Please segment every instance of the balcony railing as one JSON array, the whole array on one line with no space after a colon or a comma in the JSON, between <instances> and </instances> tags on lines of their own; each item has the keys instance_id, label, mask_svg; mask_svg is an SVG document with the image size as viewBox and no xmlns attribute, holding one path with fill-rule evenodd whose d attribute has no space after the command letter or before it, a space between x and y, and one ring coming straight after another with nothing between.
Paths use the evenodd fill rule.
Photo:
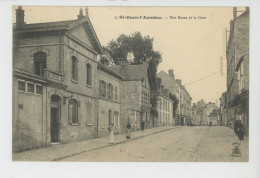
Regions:
<instances>
[{"instance_id":1,"label":"balcony railing","mask_svg":"<svg viewBox=\"0 0 260 178\"><path fill-rule=\"evenodd\" d=\"M62 74L58 72L54 71L50 69L46 69L48 68L44 69L44 77L49 81L50 81L61 84L64 82L64 74Z\"/></svg>"}]
</instances>

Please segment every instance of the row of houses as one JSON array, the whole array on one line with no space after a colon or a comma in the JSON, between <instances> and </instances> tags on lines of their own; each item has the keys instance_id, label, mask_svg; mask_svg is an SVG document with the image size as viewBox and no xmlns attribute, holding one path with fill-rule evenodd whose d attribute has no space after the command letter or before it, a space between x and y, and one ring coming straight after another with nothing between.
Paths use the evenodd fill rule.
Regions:
<instances>
[{"instance_id":1,"label":"row of houses","mask_svg":"<svg viewBox=\"0 0 260 178\"><path fill-rule=\"evenodd\" d=\"M245 125L246 131L247 136L249 132L249 8L239 10L235 7L233 9L233 19L230 23L230 30L229 37L226 49L227 67L227 91L224 92L220 98L221 122L224 126L225 125L232 127L234 126L235 121L240 121ZM238 17L238 12L242 11L242 12Z\"/></svg>"},{"instance_id":2,"label":"row of houses","mask_svg":"<svg viewBox=\"0 0 260 178\"><path fill-rule=\"evenodd\" d=\"M174 95L177 99L178 103L176 111L174 114L174 125L191 125L192 112L191 107L191 103L192 99L190 95L186 89L184 85L182 85L182 83L181 79L175 79L175 76L172 68L168 72L168 74L163 71L160 71L158 74L158 78L162 88L163 87L164 87L168 89L171 95Z\"/></svg>"},{"instance_id":3,"label":"row of houses","mask_svg":"<svg viewBox=\"0 0 260 178\"><path fill-rule=\"evenodd\" d=\"M115 134L125 133L126 126L129 121L133 130L139 130L142 121L146 128L177 124L186 125L190 116L190 106L191 98L185 88L180 84L177 91L166 84L164 76L149 73L149 61L136 65L130 65L127 60L122 62L117 66L105 66L98 62L98 56L103 54L103 50L89 18L87 8L85 16L80 10L78 18L74 20L43 23L26 24L24 17L25 13L21 6L16 11L16 22L13 29L13 132L13 152L49 146L53 144L74 142L108 135L108 126L114 125ZM174 120L173 111L173 101L169 96L175 93L180 101L177 112L178 119Z\"/></svg>"}]
</instances>

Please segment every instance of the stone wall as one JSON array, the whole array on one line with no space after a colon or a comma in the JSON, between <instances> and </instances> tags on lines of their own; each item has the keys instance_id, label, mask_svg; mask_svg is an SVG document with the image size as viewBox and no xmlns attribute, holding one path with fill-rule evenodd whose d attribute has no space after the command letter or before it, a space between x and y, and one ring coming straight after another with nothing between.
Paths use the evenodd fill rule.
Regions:
<instances>
[{"instance_id":1,"label":"stone wall","mask_svg":"<svg viewBox=\"0 0 260 178\"><path fill-rule=\"evenodd\" d=\"M121 99L121 109L120 114L121 118L120 121L120 126L121 128L125 128L127 124L129 118L130 110L140 111L141 113L142 95L142 90L141 81L122 81L120 88L121 94L122 92ZM124 133L124 131L121 132Z\"/></svg>"}]
</instances>

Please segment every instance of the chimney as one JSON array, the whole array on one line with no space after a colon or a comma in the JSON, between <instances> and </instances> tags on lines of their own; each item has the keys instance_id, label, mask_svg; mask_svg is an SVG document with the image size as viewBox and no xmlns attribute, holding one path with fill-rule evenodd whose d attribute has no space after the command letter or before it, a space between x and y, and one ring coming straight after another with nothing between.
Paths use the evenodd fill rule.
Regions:
<instances>
[{"instance_id":1,"label":"chimney","mask_svg":"<svg viewBox=\"0 0 260 178\"><path fill-rule=\"evenodd\" d=\"M125 76L123 77L127 77L127 68L128 64L129 64L127 60L121 60L123 61L119 61L120 70L119 71L120 75Z\"/></svg>"},{"instance_id":2,"label":"chimney","mask_svg":"<svg viewBox=\"0 0 260 178\"><path fill-rule=\"evenodd\" d=\"M83 11L81 7L80 9L78 17L78 20L82 19L83 17L84 19Z\"/></svg>"},{"instance_id":3,"label":"chimney","mask_svg":"<svg viewBox=\"0 0 260 178\"><path fill-rule=\"evenodd\" d=\"M249 11L249 7L246 7L246 11Z\"/></svg>"},{"instance_id":4,"label":"chimney","mask_svg":"<svg viewBox=\"0 0 260 178\"><path fill-rule=\"evenodd\" d=\"M237 7L233 7L233 19L236 19L237 17Z\"/></svg>"},{"instance_id":5,"label":"chimney","mask_svg":"<svg viewBox=\"0 0 260 178\"><path fill-rule=\"evenodd\" d=\"M174 76L173 69L169 69L168 72L169 76L173 77L174 79Z\"/></svg>"},{"instance_id":6,"label":"chimney","mask_svg":"<svg viewBox=\"0 0 260 178\"><path fill-rule=\"evenodd\" d=\"M88 7L85 8L85 14L86 12L85 16L88 17L89 16L88 11Z\"/></svg>"},{"instance_id":7,"label":"chimney","mask_svg":"<svg viewBox=\"0 0 260 178\"><path fill-rule=\"evenodd\" d=\"M18 6L18 9L16 9L16 29L20 29L24 27L24 9L23 11L22 6Z\"/></svg>"}]
</instances>

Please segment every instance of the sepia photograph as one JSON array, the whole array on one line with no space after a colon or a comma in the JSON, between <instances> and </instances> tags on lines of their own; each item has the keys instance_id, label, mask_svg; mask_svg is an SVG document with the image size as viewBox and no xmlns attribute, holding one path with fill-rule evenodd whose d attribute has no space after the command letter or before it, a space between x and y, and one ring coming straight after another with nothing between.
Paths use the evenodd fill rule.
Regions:
<instances>
[{"instance_id":1,"label":"sepia photograph","mask_svg":"<svg viewBox=\"0 0 260 178\"><path fill-rule=\"evenodd\" d=\"M250 6L220 7L126 7L104 6L24 6L12 6L12 149L12 161L17 162L245 162L249 162L249 135L250 131L249 98L249 58Z\"/></svg>"}]
</instances>

